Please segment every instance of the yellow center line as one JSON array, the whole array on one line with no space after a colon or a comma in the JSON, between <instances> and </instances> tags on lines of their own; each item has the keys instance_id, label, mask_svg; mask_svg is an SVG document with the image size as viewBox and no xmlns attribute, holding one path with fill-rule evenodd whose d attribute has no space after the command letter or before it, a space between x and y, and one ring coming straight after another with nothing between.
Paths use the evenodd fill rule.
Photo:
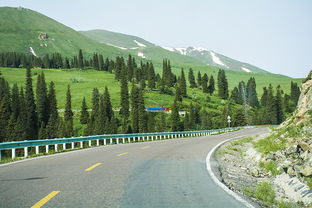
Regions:
<instances>
[{"instance_id":1,"label":"yellow center line","mask_svg":"<svg viewBox=\"0 0 312 208\"><path fill-rule=\"evenodd\" d=\"M143 147L139 148L141 149L146 149L151 147L149 146L145 146Z\"/></svg>"},{"instance_id":2,"label":"yellow center line","mask_svg":"<svg viewBox=\"0 0 312 208\"><path fill-rule=\"evenodd\" d=\"M86 171L90 171L102 164L103 163L96 163L96 164L84 170Z\"/></svg>"},{"instance_id":3,"label":"yellow center line","mask_svg":"<svg viewBox=\"0 0 312 208\"><path fill-rule=\"evenodd\" d=\"M59 193L61 191L52 191L51 193L46 196L30 208L39 208L43 206L45 204L51 199Z\"/></svg>"},{"instance_id":4,"label":"yellow center line","mask_svg":"<svg viewBox=\"0 0 312 208\"><path fill-rule=\"evenodd\" d=\"M124 153L119 154L116 156L120 156L128 154L128 152L124 152Z\"/></svg>"}]
</instances>

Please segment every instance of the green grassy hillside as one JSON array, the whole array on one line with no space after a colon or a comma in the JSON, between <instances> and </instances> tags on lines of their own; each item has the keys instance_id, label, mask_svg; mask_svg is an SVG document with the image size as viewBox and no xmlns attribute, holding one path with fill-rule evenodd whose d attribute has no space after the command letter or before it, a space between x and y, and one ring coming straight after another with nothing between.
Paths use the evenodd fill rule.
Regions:
<instances>
[{"instance_id":1,"label":"green grassy hillside","mask_svg":"<svg viewBox=\"0 0 312 208\"><path fill-rule=\"evenodd\" d=\"M115 108L119 107L120 103L119 99L120 95L120 87L118 82L114 78L114 74L93 70L83 70L73 69L69 70L49 69L32 69L34 87L36 84L36 75L44 70L47 82L51 81L55 81L58 104L58 106L61 110L65 105L65 97L67 85L70 84L72 92L72 103L74 109L80 109L81 101L85 95L88 104L90 108L91 95L92 89L96 87L103 92L105 86L107 86L111 94L112 103ZM290 81L302 82L300 79L293 79L283 76L266 76L263 74L254 74L257 84L258 96L262 94L262 87L267 86L271 82L274 86L281 85L284 92L289 93L290 85ZM146 106L154 107L171 106L173 102L174 96L160 94L156 91L145 92L145 98ZM1 73L9 83L12 86L15 82L20 86L24 86L25 80L25 69L0 68ZM200 103L204 107L209 103L206 101L207 95L202 93L200 90L188 88L188 94L190 98L184 99L184 103L189 103L193 101ZM251 77L246 73L240 73L227 71L226 73L229 83L229 89L231 90L242 80L246 81ZM223 102L215 96L211 96L212 101L208 105L216 105L216 109ZM216 70L211 73L215 78L217 81L217 72ZM180 73L179 69L175 69L173 72Z\"/></svg>"},{"instance_id":2,"label":"green grassy hillside","mask_svg":"<svg viewBox=\"0 0 312 208\"><path fill-rule=\"evenodd\" d=\"M72 56L77 54L79 49L81 49L87 54L91 54L94 52L98 52L109 57L129 54L117 48L99 43L60 23L46 16L31 10L22 8L0 7L0 52L13 52L30 53L30 47L32 47L35 52L39 57L47 53L59 52L65 56ZM38 38L41 33L46 33L49 37L45 40L41 40Z\"/></svg>"}]
</instances>

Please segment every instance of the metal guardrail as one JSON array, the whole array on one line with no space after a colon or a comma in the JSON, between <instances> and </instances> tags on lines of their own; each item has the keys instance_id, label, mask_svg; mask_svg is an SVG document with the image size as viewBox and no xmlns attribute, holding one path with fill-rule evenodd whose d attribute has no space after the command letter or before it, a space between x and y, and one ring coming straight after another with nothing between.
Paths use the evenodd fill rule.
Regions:
<instances>
[{"instance_id":1,"label":"metal guardrail","mask_svg":"<svg viewBox=\"0 0 312 208\"><path fill-rule=\"evenodd\" d=\"M131 134L112 134L88 136L77 137L67 138L62 138L39 140L32 140L16 141L0 143L0 161L1 159L1 150L10 150L10 148L12 152L11 156L13 160L16 156L16 149L20 148L24 148L24 157L28 157L28 147L35 147L36 154L39 154L39 146L45 146L45 152L48 153L49 151L50 145L54 145L55 152L59 151L58 150L58 145L62 143L64 151L66 148L66 144L71 144L71 149L75 149L75 143L80 143L80 148L83 148L83 142L88 142L90 147L92 146L92 141L96 141L96 146L100 146L100 140L103 140L103 145L112 144L114 139L116 144L130 142L147 141L151 141L155 140L185 137L204 136L208 135L221 133L246 128L261 127L259 126L245 126L241 127L236 127L220 129L206 130L192 131L170 132L139 133ZM274 125L272 125L260 125L270 127Z\"/></svg>"}]
</instances>

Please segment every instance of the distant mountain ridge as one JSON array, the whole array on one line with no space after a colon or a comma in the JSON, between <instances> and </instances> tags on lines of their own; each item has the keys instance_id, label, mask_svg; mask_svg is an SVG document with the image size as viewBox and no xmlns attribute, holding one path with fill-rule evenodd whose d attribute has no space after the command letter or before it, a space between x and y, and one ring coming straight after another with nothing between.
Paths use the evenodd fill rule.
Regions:
<instances>
[{"instance_id":1,"label":"distant mountain ridge","mask_svg":"<svg viewBox=\"0 0 312 208\"><path fill-rule=\"evenodd\" d=\"M190 46L192 47L183 48L163 47L164 49L184 55L192 57L197 59L208 65L220 67L239 71L251 72L266 73L268 72L264 70L250 64L238 61L223 55L207 49L202 47L194 47Z\"/></svg>"},{"instance_id":2,"label":"distant mountain ridge","mask_svg":"<svg viewBox=\"0 0 312 208\"><path fill-rule=\"evenodd\" d=\"M90 30L88 31L80 31L81 34L85 35L90 38L104 44L115 47L119 49L126 50L132 52L141 57L146 59L153 60L157 54L164 54L170 52L170 56L173 56L173 54L178 54L183 56L177 57L174 56L173 61L176 58L183 63L185 59L190 58L196 59L202 64L227 69L251 73L270 73L260 68L247 63L241 62L210 50L206 49L202 47L190 47L184 48L172 47L158 46L139 37L105 30ZM168 57L170 60L172 59Z\"/></svg>"}]
</instances>

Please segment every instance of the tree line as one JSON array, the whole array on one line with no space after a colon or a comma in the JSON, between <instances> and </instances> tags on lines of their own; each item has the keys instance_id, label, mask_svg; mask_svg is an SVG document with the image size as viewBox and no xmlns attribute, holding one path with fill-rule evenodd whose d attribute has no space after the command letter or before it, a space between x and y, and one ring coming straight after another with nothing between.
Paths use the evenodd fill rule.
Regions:
<instances>
[{"instance_id":1,"label":"tree line","mask_svg":"<svg viewBox=\"0 0 312 208\"><path fill-rule=\"evenodd\" d=\"M241 81L230 93L225 70L219 69L216 84L214 77L198 71L196 80L193 69L188 69L188 84L183 68L178 76L172 72L170 60L163 59L162 76L156 74L152 62L141 62L137 64L135 59L130 54L126 60L122 57L117 57L113 60L104 61L103 57L95 53L91 60L86 60L80 50L77 57L71 60L63 59L59 55L43 56L42 60L49 60L50 66L60 63L66 64L67 60L70 66L77 66L77 68L84 68L92 65L96 69L111 72L120 83L120 111L113 111L108 87L101 90L94 88L92 92L91 106L88 107L86 99L82 98L79 120L83 130L78 133L78 127L74 125L74 114L71 108L71 92L69 84L67 89L65 111L62 113L58 113L54 82L46 83L44 72L37 75L37 82L36 91L33 91L31 65L27 65L25 86L19 88L15 83L11 88L4 77L0 76L0 142L16 140L58 138L85 135L104 134L173 131L221 128L228 126L226 116L231 115L233 121L232 125L237 126L249 124L280 124L285 118L285 114L290 113L295 109L300 93L297 83L291 82L291 92L289 96L281 90L279 85L274 91L272 84L264 88L262 96L257 96L256 81L252 76L247 83ZM173 95L173 103L171 107L171 114L149 112L145 110L144 94L146 90L157 90L161 93ZM0 54L1 64L17 61L12 67L23 67L26 59L31 63L38 63L37 57L10 53ZM185 98L189 98L187 88L197 88L206 94L206 101L200 105L195 101L187 105L181 101ZM224 105L217 106L215 110L209 110L213 102L210 98L213 94L226 101ZM185 118L178 115L181 110L186 111ZM2 58L9 55L13 56L8 59Z\"/></svg>"}]
</instances>

